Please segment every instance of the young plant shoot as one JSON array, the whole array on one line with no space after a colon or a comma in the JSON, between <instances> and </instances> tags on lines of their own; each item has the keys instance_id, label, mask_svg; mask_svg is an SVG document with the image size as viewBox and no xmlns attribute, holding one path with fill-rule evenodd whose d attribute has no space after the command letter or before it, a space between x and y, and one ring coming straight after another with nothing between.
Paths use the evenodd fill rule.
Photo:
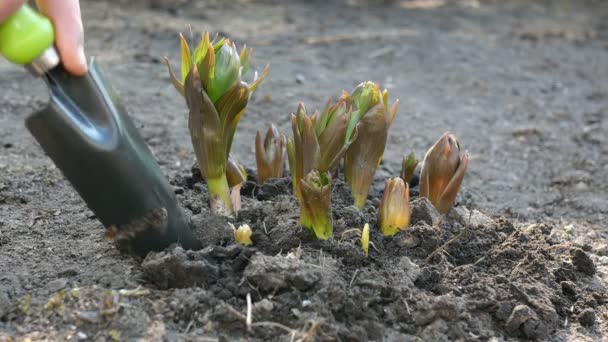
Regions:
<instances>
[{"instance_id":1,"label":"young plant shoot","mask_svg":"<svg viewBox=\"0 0 608 342\"><path fill-rule=\"evenodd\" d=\"M369 225L370 224L366 223L362 231L361 236L361 247L366 257L368 256L369 252L369 248L370 230Z\"/></svg>"},{"instance_id":2,"label":"young plant shoot","mask_svg":"<svg viewBox=\"0 0 608 342\"><path fill-rule=\"evenodd\" d=\"M300 198L299 183L313 169L322 172L333 172L350 145L357 138L357 128L347 134L347 126L351 116L350 105L350 98L347 93L343 93L340 99L335 103L328 101L324 110L320 114L316 112L309 118L303 103L298 104L297 114L292 114L292 123L293 137L288 140L287 147L295 197Z\"/></svg>"},{"instance_id":3,"label":"young plant shoot","mask_svg":"<svg viewBox=\"0 0 608 342\"><path fill-rule=\"evenodd\" d=\"M228 158L227 163L226 175L229 187L233 187L237 185L241 184L247 180L247 173L244 167L235 160L231 154L230 154Z\"/></svg>"},{"instance_id":4,"label":"young plant shoot","mask_svg":"<svg viewBox=\"0 0 608 342\"><path fill-rule=\"evenodd\" d=\"M283 176L286 141L286 137L280 133L274 124L271 125L266 134L263 141L259 130L256 135L255 150L258 174L258 183L263 184L268 178L279 178Z\"/></svg>"},{"instance_id":5,"label":"young plant shoot","mask_svg":"<svg viewBox=\"0 0 608 342\"><path fill-rule=\"evenodd\" d=\"M438 141L429 149L424 158L421 171L420 180L420 196L428 198L438 211L443 214L446 214L454 204L468 165L468 153L466 152L461 156L460 154L461 148L455 136L445 132Z\"/></svg>"},{"instance_id":6,"label":"young plant shoot","mask_svg":"<svg viewBox=\"0 0 608 342\"><path fill-rule=\"evenodd\" d=\"M180 34L181 46L181 78L176 77L166 58L165 61L169 69L169 76L176 89L185 97L189 112L189 128L194 149L201 172L207 183L209 191L211 208L217 213L229 215L234 213L227 176L229 155L236 127L244 112L251 94L268 74L267 66L259 77L255 75L251 84L246 83L241 79L247 72L250 65L251 51L244 47L239 54L234 43L225 38L211 41L209 33L204 33L195 50L191 51L184 37Z\"/></svg>"},{"instance_id":7,"label":"young plant shoot","mask_svg":"<svg viewBox=\"0 0 608 342\"><path fill-rule=\"evenodd\" d=\"M316 170L312 170L305 178L300 181L301 191L300 213L301 213L300 219L302 226L310 230L316 238L324 240L330 239L333 233L333 222L331 204L331 178L328 172L321 173Z\"/></svg>"},{"instance_id":8,"label":"young plant shoot","mask_svg":"<svg viewBox=\"0 0 608 342\"><path fill-rule=\"evenodd\" d=\"M347 136L354 130L358 128L358 138L351 144L344 157L344 164L345 180L349 184L354 198L355 206L360 209L364 207L373 178L383 156L389 129L398 108L399 100L395 101L391 108L388 107L388 90L380 91L378 86L372 82L368 81L357 86L351 95L352 101L352 114L348 123Z\"/></svg>"},{"instance_id":9,"label":"young plant shoot","mask_svg":"<svg viewBox=\"0 0 608 342\"><path fill-rule=\"evenodd\" d=\"M410 205L409 188L408 184L403 182L403 181L400 177L385 180L385 188L378 212L378 221L382 234L386 236L393 236L400 230L407 228L410 224L411 212Z\"/></svg>"},{"instance_id":10,"label":"young plant shoot","mask_svg":"<svg viewBox=\"0 0 608 342\"><path fill-rule=\"evenodd\" d=\"M411 152L408 156L404 158L402 162L401 175L401 179L405 182L409 184L414 175L415 170L419 162L415 157L414 152Z\"/></svg>"},{"instance_id":11,"label":"young plant shoot","mask_svg":"<svg viewBox=\"0 0 608 342\"><path fill-rule=\"evenodd\" d=\"M312 231L317 238L327 239L331 237L333 228L330 203L331 185L331 173L336 167L352 141L356 138L357 130L353 130L347 135L347 126L351 113L349 107L349 97L344 95L333 105L330 100L321 114L316 113L309 117L303 104L300 103L296 114L292 114L292 121L293 137L288 140L287 147L294 192L301 209L301 224ZM326 199L320 202L319 198Z\"/></svg>"},{"instance_id":12,"label":"young plant shoot","mask_svg":"<svg viewBox=\"0 0 608 342\"><path fill-rule=\"evenodd\" d=\"M229 188L231 189L230 192L231 201L234 212L238 212L241 207L241 199L240 192L242 185L247 179L247 175L246 171L243 166L238 163L233 157L231 153L228 158L227 165L226 175Z\"/></svg>"},{"instance_id":13,"label":"young plant shoot","mask_svg":"<svg viewBox=\"0 0 608 342\"><path fill-rule=\"evenodd\" d=\"M252 234L252 230L249 225L245 224L240 226L236 230L233 225L232 227L234 232L234 237L236 242L242 245L248 246L253 244L253 241L251 239Z\"/></svg>"}]
</instances>

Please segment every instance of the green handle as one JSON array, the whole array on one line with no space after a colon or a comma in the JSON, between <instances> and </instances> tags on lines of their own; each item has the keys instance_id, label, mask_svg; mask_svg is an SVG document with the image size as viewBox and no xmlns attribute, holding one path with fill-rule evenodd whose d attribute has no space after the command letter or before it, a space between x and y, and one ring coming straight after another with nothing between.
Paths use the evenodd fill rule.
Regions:
<instances>
[{"instance_id":1,"label":"green handle","mask_svg":"<svg viewBox=\"0 0 608 342\"><path fill-rule=\"evenodd\" d=\"M55 39L53 26L50 20L32 9L31 7L24 5L14 14L0 24L0 54L13 63L22 65L29 64L38 58L45 50L53 45Z\"/></svg>"}]
</instances>

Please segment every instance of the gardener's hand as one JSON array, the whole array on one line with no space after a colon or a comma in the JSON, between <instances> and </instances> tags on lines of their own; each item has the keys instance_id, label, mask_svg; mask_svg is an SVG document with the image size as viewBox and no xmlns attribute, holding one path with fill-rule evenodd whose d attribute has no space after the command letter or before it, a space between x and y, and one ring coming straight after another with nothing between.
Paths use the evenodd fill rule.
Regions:
<instances>
[{"instance_id":1,"label":"gardener's hand","mask_svg":"<svg viewBox=\"0 0 608 342\"><path fill-rule=\"evenodd\" d=\"M80 76L84 75L87 71L87 64L83 44L83 28L78 0L37 0L37 4L41 13L51 19L55 28L56 46L58 50L63 64L66 70L75 75ZM26 0L0 0L0 23L21 7Z\"/></svg>"}]
</instances>

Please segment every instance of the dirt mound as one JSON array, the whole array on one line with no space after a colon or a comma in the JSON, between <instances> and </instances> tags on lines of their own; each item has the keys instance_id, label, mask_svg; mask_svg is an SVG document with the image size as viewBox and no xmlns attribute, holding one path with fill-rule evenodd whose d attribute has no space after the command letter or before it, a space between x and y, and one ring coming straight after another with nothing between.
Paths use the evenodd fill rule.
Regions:
<instances>
[{"instance_id":1,"label":"dirt mound","mask_svg":"<svg viewBox=\"0 0 608 342\"><path fill-rule=\"evenodd\" d=\"M254 248L234 245L226 218L214 218L205 205L195 210L194 224L199 236L215 237L204 250L185 251L179 247L148 255L142 265L147 278L160 289L200 287L215 305L192 307L205 324L213 324L219 334L232 338L243 337L265 340L277 334L311 334L322 339L357 340L438 340L508 338L546 339L574 320L585 326L593 326L597 315L605 314L606 288L595 276L595 265L584 249L556 238L549 224L530 224L519 226L504 218L492 219L479 212L457 207L446 217L440 216L425 199L414 199L413 204L413 226L392 237L383 237L377 228L372 230L370 255L366 258L359 246L357 231L365 222L375 225L373 200L361 213L347 205L352 199L344 184L337 180L333 193L335 229L333 241L313 240L308 232L299 227L297 206L292 197L282 191L289 189L289 178L284 178L253 190L244 190L246 204L233 224L249 224L253 230ZM201 198L199 192L206 192L201 182L184 186L182 199ZM251 323L247 329L246 298L250 295ZM195 314L187 311L180 314L190 318ZM182 299L186 307L191 299L187 297ZM255 200L262 193L265 201Z\"/></svg>"}]
</instances>

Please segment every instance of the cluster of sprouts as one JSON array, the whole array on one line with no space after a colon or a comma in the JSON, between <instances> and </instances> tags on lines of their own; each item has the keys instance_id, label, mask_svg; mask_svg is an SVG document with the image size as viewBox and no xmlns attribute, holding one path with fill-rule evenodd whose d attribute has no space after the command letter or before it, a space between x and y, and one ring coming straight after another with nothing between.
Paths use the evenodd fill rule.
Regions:
<instances>
[{"instance_id":1,"label":"cluster of sprouts","mask_svg":"<svg viewBox=\"0 0 608 342\"><path fill-rule=\"evenodd\" d=\"M359 84L351 93L343 91L337 100L328 100L322 111L309 114L302 102L291 116L292 136L286 138L272 123L264 136L258 130L255 141L258 183L263 184L269 179L283 177L285 161L287 156L294 194L300 208L300 223L317 239L330 239L333 235L333 222L331 204L332 182L342 171L353 196L354 206L361 210L365 205L376 171L382 160L390 127L399 106L399 100L389 105L389 93L370 81ZM244 47L239 53L234 42L224 38L211 40L209 33L204 33L193 52L181 34L181 75L177 77L167 62L172 83L185 98L189 111L189 129L198 164L209 189L211 210L221 215L234 215L240 207L240 185L248 178L245 170L230 154L233 138L239 121L246 109L250 96L268 74L268 66L259 75L255 73L250 84L242 80L250 68L251 51ZM404 158L399 176L385 180L384 192L377 213L378 228L383 235L391 236L409 226L411 217L409 184L419 170L420 196L427 198L440 213L446 214L454 204L468 165L468 154L462 151L454 135L445 132L427 152L421 163L411 154ZM252 244L250 226L244 225L235 230L235 240L246 245ZM369 240L369 224L361 232L361 246L367 255Z\"/></svg>"}]
</instances>

